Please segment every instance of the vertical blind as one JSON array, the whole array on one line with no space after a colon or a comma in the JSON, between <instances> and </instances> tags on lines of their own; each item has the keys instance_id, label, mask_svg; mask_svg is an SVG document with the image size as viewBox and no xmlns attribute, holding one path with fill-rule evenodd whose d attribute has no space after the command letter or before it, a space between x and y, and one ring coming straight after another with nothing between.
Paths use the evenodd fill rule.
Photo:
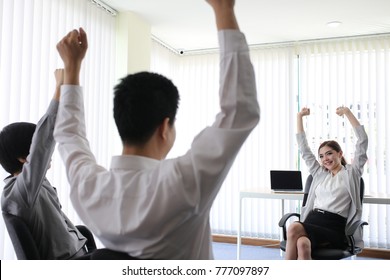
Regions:
<instances>
[{"instance_id":1,"label":"vertical blind","mask_svg":"<svg viewBox=\"0 0 390 280\"><path fill-rule=\"evenodd\" d=\"M112 91L114 67L115 47L115 17L96 5L92 1L82 0L6 0L0 2L0 115L0 129L12 122L26 121L36 123L45 112L54 93L55 86L54 69L64 67L56 50L56 43L72 29L82 27L87 31L89 47L82 70L81 83L85 89L85 104L87 128L87 134L93 151L98 162L107 167L110 159L108 147L110 142L110 121L112 117ZM56 149L52 160L52 165L47 174L48 179L57 189L63 210L75 224L81 222L74 210L69 199L69 190L62 162ZM2 218L0 218L0 259L15 259L14 251ZM1 167L0 175L1 179L8 176Z\"/></svg>"},{"instance_id":2,"label":"vertical blind","mask_svg":"<svg viewBox=\"0 0 390 280\"><path fill-rule=\"evenodd\" d=\"M332 138L340 142L349 163L353 160L356 139L348 121L334 114L339 105L349 106L364 126L369 136L369 159L365 167L364 178L366 185L366 193L390 194L390 166L387 164L390 154L386 152L390 142L389 132L390 123L389 114L386 109L389 105L390 82L390 36L377 37L322 41L299 43L292 45L251 48L251 57L256 72L258 97L261 108L261 119L259 125L252 133L240 152L213 206L211 214L211 226L214 234L236 235L238 227L238 202L239 190L259 190L269 188L269 169L301 169L305 180L308 174L306 167L301 161L295 140L296 124L296 114L302 106L310 107L312 112L305 122L308 138L314 153L322 141ZM173 79L181 94L181 102L177 119L177 142L169 156L173 157L184 153L189 147L194 136L207 125L211 125L218 110L218 70L219 64L217 52L179 56L165 48L158 42L153 43L152 70L164 74ZM244 202L242 229L244 236L264 238L279 239L280 230L277 224L281 216L280 202L266 199L249 199ZM363 217L370 224L365 229L364 239L367 247L376 248L390 248L390 206L370 204L364 204ZM299 203L286 201L285 211L299 211Z\"/></svg>"}]
</instances>

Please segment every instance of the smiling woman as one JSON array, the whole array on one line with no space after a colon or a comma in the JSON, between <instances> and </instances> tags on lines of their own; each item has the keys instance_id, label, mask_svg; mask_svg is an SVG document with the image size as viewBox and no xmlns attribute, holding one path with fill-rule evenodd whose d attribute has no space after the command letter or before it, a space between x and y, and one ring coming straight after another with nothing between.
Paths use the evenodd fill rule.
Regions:
<instances>
[{"instance_id":1,"label":"smiling woman","mask_svg":"<svg viewBox=\"0 0 390 280\"><path fill-rule=\"evenodd\" d=\"M336 141L332 140L327 140L329 141L325 141L320 145L319 150L319 158L325 168L335 174L343 167L341 166L345 166L347 163L343 155L342 150L340 146Z\"/></svg>"},{"instance_id":2,"label":"smiling woman","mask_svg":"<svg viewBox=\"0 0 390 280\"><path fill-rule=\"evenodd\" d=\"M286 259L311 259L313 250L320 248L344 249L348 246L345 237L346 229L362 219L362 202L360 192L360 180L364 171L363 167L367 161L368 138L364 128L349 109L343 106L336 109L336 113L340 116L346 116L353 128L357 138L356 149L353 163L348 165L343 157L341 148L336 141L327 141L321 144L318 150L319 158L318 162L309 147L303 125L303 117L310 115L310 108L303 108L297 115L297 141L300 152L309 172L313 177L312 185L306 203L302 208L300 222L292 223L287 229ZM353 236L357 245L361 246L363 242L362 229L359 234Z\"/></svg>"}]
</instances>

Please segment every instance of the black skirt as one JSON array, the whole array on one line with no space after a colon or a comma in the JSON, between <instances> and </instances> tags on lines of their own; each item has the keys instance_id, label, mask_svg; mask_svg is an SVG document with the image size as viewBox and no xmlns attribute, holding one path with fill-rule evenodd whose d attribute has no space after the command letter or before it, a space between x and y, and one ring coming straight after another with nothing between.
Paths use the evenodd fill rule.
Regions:
<instances>
[{"instance_id":1,"label":"black skirt","mask_svg":"<svg viewBox=\"0 0 390 280\"><path fill-rule=\"evenodd\" d=\"M300 222L303 226L311 242L312 249L317 248L326 248L343 249L347 248L348 244L345 235L345 230L347 219L337 214L336 214L318 209L313 209L308 215L304 222Z\"/></svg>"}]
</instances>

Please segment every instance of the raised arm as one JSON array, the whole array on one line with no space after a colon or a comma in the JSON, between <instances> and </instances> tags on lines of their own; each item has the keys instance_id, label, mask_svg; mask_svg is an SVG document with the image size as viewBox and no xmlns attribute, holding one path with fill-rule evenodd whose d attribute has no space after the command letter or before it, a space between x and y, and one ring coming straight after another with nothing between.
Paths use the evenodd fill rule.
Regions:
<instances>
[{"instance_id":1,"label":"raised arm","mask_svg":"<svg viewBox=\"0 0 390 280\"><path fill-rule=\"evenodd\" d=\"M360 124L360 123L348 107L341 106L336 109L336 114L340 116L346 116L354 130L357 140L355 148L355 152L354 157L352 164L362 175L363 172L363 168L368 159L367 153L368 145L368 137L365 131L364 126Z\"/></svg>"},{"instance_id":2,"label":"raised arm","mask_svg":"<svg viewBox=\"0 0 390 280\"><path fill-rule=\"evenodd\" d=\"M316 157L311 150L307 141L307 140L303 125L303 117L306 116L310 115L310 109L306 107L304 107L301 111L297 113L297 141L298 145L301 155L307 166L309 170L310 174L314 175L315 173L319 171L321 166L320 165L316 158Z\"/></svg>"},{"instance_id":3,"label":"raised arm","mask_svg":"<svg viewBox=\"0 0 390 280\"><path fill-rule=\"evenodd\" d=\"M349 121L353 128L354 127L360 126L360 124L356 117L354 115L350 110L348 107L343 106L336 108L336 114L340 116L345 116L347 117Z\"/></svg>"},{"instance_id":4,"label":"raised arm","mask_svg":"<svg viewBox=\"0 0 390 280\"><path fill-rule=\"evenodd\" d=\"M53 136L53 132L57 114L58 107L58 103L60 96L60 88L63 82L64 70L62 69L56 69L54 73L56 81L56 86L54 92L54 94L46 113L42 117L37 124L32 140L29 152L27 159L24 159L24 163L22 171L17 177L15 186L17 186L17 190L24 199L28 205L32 206L35 202L47 172L47 170L50 166L51 158L54 150L55 144Z\"/></svg>"},{"instance_id":5,"label":"raised arm","mask_svg":"<svg viewBox=\"0 0 390 280\"><path fill-rule=\"evenodd\" d=\"M235 16L234 9L235 0L206 0L212 7L214 11L215 15L217 28L218 30L235 29L239 30L239 27Z\"/></svg>"},{"instance_id":6,"label":"raised arm","mask_svg":"<svg viewBox=\"0 0 390 280\"><path fill-rule=\"evenodd\" d=\"M57 47L58 52L64 64L64 85L61 86L61 99L59 105L58 115L54 132L54 137L58 145L58 149L66 168L67 177L71 187L71 199L74 204L75 209L80 213L80 208L75 204L74 199L78 199L76 187L82 188L84 181L96 176L99 171L106 171L105 169L97 165L96 160L90 149L88 140L86 136L86 131L84 109L83 93L79 78L82 62L86 54L88 48L87 35L81 27L79 30L72 30L58 42Z\"/></svg>"},{"instance_id":7,"label":"raised arm","mask_svg":"<svg viewBox=\"0 0 390 280\"><path fill-rule=\"evenodd\" d=\"M56 81L56 86L53 98L55 101L59 102L60 98L60 90L61 86L64 82L64 69L56 69L54 73Z\"/></svg>"},{"instance_id":8,"label":"raised arm","mask_svg":"<svg viewBox=\"0 0 390 280\"><path fill-rule=\"evenodd\" d=\"M310 115L310 109L306 107L303 107L301 111L297 113L297 133L299 133L304 132L303 121L303 117L306 116Z\"/></svg>"},{"instance_id":9,"label":"raised arm","mask_svg":"<svg viewBox=\"0 0 390 280\"><path fill-rule=\"evenodd\" d=\"M234 10L234 0L208 0L207 2L213 8L218 32L220 59L219 91L220 111L216 116L214 123L203 130L194 140L187 157L180 158L183 164L187 159L191 160L191 169L188 173L195 171L192 180L201 190L202 197L207 197L208 203L212 203L219 190L221 184L245 140L258 123L260 118L260 109L257 98L255 73L250 58L249 48L244 34L239 30Z\"/></svg>"},{"instance_id":10,"label":"raised arm","mask_svg":"<svg viewBox=\"0 0 390 280\"><path fill-rule=\"evenodd\" d=\"M88 45L87 36L84 30L81 28L78 30L74 30L68 33L57 45L57 49L64 63L64 84L71 85L79 85L79 77L81 66L82 61L84 58L87 51Z\"/></svg>"}]
</instances>

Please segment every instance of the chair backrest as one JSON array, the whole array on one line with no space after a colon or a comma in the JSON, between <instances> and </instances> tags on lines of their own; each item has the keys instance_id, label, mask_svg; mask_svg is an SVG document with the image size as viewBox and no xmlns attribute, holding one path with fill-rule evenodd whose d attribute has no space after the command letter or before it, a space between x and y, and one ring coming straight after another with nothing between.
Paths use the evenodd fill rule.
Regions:
<instances>
[{"instance_id":1,"label":"chair backrest","mask_svg":"<svg viewBox=\"0 0 390 280\"><path fill-rule=\"evenodd\" d=\"M86 226L82 225L76 225L76 227L80 232L83 236L87 238L87 241L85 246L88 252L91 252L97 249L96 243L94 237L92 233Z\"/></svg>"},{"instance_id":2,"label":"chair backrest","mask_svg":"<svg viewBox=\"0 0 390 280\"><path fill-rule=\"evenodd\" d=\"M8 232L15 251L16 255L19 260L35 260L40 259L40 255L34 239L28 227L22 218L8 213L4 212L2 213L5 223Z\"/></svg>"},{"instance_id":3,"label":"chair backrest","mask_svg":"<svg viewBox=\"0 0 390 280\"><path fill-rule=\"evenodd\" d=\"M310 190L311 185L313 180L313 176L310 174L307 178L305 183L304 192L304 196L302 204L302 206L305 206L308 196L308 194Z\"/></svg>"},{"instance_id":4,"label":"chair backrest","mask_svg":"<svg viewBox=\"0 0 390 280\"><path fill-rule=\"evenodd\" d=\"M365 188L364 181L362 177L360 179L360 197L361 203L363 203Z\"/></svg>"},{"instance_id":5,"label":"chair backrest","mask_svg":"<svg viewBox=\"0 0 390 280\"><path fill-rule=\"evenodd\" d=\"M6 227L8 232L16 254L18 260L36 260L41 259L38 248L35 241L29 228L25 222L22 218L11 214L10 213L2 212ZM77 229L81 232L81 234L87 238L86 248L88 252L96 251L96 244L93 236L90 230L86 226L82 225L76 225Z\"/></svg>"}]
</instances>

